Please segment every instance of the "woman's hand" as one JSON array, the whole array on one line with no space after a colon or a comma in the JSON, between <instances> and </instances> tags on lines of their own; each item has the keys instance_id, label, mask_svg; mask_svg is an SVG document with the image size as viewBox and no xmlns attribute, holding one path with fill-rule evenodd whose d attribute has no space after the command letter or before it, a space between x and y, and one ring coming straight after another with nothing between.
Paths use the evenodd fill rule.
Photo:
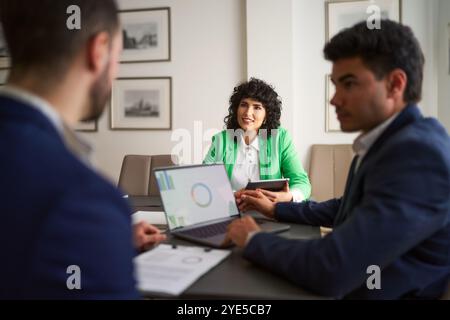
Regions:
<instances>
[{"instance_id":1,"label":"woman's hand","mask_svg":"<svg viewBox=\"0 0 450 320\"><path fill-rule=\"evenodd\" d=\"M255 210L259 212L268 217L273 219L275 214L275 203L268 199L261 191L247 190L240 197L238 204L240 212L245 212Z\"/></svg>"},{"instance_id":2,"label":"woman's hand","mask_svg":"<svg viewBox=\"0 0 450 320\"><path fill-rule=\"evenodd\" d=\"M244 189L240 189L240 190L235 192L234 194L236 201L238 205L240 204L242 195L245 194L246 190Z\"/></svg>"}]
</instances>

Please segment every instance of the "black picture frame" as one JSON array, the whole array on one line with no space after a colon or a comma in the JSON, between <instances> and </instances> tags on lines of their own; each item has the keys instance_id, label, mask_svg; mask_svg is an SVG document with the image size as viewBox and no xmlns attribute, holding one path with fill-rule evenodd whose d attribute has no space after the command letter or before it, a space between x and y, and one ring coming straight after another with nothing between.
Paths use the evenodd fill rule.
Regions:
<instances>
[{"instance_id":1,"label":"black picture frame","mask_svg":"<svg viewBox=\"0 0 450 320\"><path fill-rule=\"evenodd\" d=\"M123 51L120 59L120 63L164 62L171 61L171 11L169 7L162 7L160 8L134 9L119 11L119 16L122 24L123 44Z\"/></svg>"},{"instance_id":2,"label":"black picture frame","mask_svg":"<svg viewBox=\"0 0 450 320\"><path fill-rule=\"evenodd\" d=\"M115 79L113 84L110 107L110 130L172 130L172 77L124 77Z\"/></svg>"},{"instance_id":3,"label":"black picture frame","mask_svg":"<svg viewBox=\"0 0 450 320\"><path fill-rule=\"evenodd\" d=\"M80 121L74 129L75 131L80 132L98 132L98 120L92 120L90 121Z\"/></svg>"}]
</instances>

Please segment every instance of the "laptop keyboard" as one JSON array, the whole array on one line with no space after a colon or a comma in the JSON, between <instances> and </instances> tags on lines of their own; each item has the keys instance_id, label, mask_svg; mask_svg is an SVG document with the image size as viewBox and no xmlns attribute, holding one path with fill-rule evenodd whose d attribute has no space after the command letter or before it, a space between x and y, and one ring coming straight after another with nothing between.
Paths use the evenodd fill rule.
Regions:
<instances>
[{"instance_id":1,"label":"laptop keyboard","mask_svg":"<svg viewBox=\"0 0 450 320\"><path fill-rule=\"evenodd\" d=\"M234 220L228 220L215 224L207 225L202 227L198 227L194 229L186 230L178 232L185 235L187 235L192 236L198 238L207 238L222 234L225 234L227 231L227 226ZM265 220L263 219L255 219L258 225L264 224Z\"/></svg>"},{"instance_id":2,"label":"laptop keyboard","mask_svg":"<svg viewBox=\"0 0 450 320\"><path fill-rule=\"evenodd\" d=\"M232 220L228 220L215 224L208 225L201 227L200 227L193 229L181 231L179 233L199 238L208 238L216 235L225 234L227 230L227 226L232 222Z\"/></svg>"}]
</instances>

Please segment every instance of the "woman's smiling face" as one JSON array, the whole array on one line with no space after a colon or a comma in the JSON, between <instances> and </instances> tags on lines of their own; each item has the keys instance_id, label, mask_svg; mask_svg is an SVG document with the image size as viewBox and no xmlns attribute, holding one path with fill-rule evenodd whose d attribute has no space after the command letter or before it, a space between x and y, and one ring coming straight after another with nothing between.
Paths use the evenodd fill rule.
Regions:
<instances>
[{"instance_id":1,"label":"woman's smiling face","mask_svg":"<svg viewBox=\"0 0 450 320\"><path fill-rule=\"evenodd\" d=\"M258 101L254 100L250 98L246 98L241 100L237 110L237 120L240 127L245 131L258 131L261 127L266 117L266 111L262 103Z\"/></svg>"}]
</instances>

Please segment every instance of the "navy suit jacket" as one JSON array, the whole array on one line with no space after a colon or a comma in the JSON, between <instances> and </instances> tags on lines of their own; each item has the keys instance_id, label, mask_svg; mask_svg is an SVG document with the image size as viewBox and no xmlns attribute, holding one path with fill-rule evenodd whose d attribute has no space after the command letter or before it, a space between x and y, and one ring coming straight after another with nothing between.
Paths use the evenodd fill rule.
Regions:
<instances>
[{"instance_id":1,"label":"navy suit jacket","mask_svg":"<svg viewBox=\"0 0 450 320\"><path fill-rule=\"evenodd\" d=\"M353 163L342 199L335 199L324 202L282 203L277 205L275 215L278 220L312 225L334 227L333 232L324 238L311 240L296 240L286 239L270 234L258 233L250 240L244 252L246 258L288 278L297 284L320 294L340 298L375 299L419 298L439 298L445 290L450 273L450 139L445 130L435 119L423 118L417 106L411 105L402 111L377 140L363 159L356 173L352 175ZM367 268L374 264L381 268L381 289L369 290L367 284L372 282L373 271Z\"/></svg>"},{"instance_id":2,"label":"navy suit jacket","mask_svg":"<svg viewBox=\"0 0 450 320\"><path fill-rule=\"evenodd\" d=\"M138 298L134 280L132 260L134 256L129 207L115 188L80 161L66 147L62 139L54 127L42 113L32 107L12 99L0 96L0 149L2 153L0 160L0 262L0 299L125 299ZM72 276L76 273L67 268L73 265L80 267L80 290L69 290L66 282L76 283Z\"/></svg>"}]
</instances>

